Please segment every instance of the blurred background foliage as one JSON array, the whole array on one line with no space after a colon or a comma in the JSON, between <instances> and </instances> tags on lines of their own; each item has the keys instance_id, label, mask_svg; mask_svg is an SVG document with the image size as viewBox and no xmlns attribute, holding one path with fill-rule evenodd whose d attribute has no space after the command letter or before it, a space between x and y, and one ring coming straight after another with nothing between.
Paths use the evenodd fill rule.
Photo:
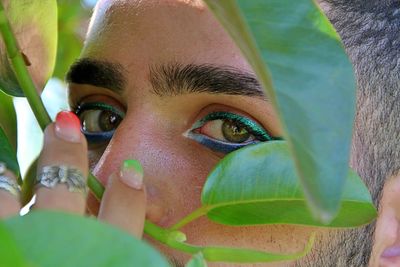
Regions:
<instances>
[{"instance_id":1,"label":"blurred background foliage","mask_svg":"<svg viewBox=\"0 0 400 267\"><path fill-rule=\"evenodd\" d=\"M56 114L61 110L68 109L66 93L66 85L64 82L65 75L70 65L78 58L83 45L84 39L94 5L96 4L97 0L57 0L58 8L58 43L56 64L53 76L48 82L42 94L42 98L49 113L53 120ZM30 164L37 156L41 151L43 135L25 98L14 98L14 105L17 113L18 129L18 160L20 164L21 174L25 174Z\"/></svg>"},{"instance_id":2,"label":"blurred background foliage","mask_svg":"<svg viewBox=\"0 0 400 267\"><path fill-rule=\"evenodd\" d=\"M66 73L69 67L76 59L79 55L81 50L92 10L97 0L58 0L58 28L59 32L58 39L57 58L56 65L53 76L62 80L63 80Z\"/></svg>"}]
</instances>

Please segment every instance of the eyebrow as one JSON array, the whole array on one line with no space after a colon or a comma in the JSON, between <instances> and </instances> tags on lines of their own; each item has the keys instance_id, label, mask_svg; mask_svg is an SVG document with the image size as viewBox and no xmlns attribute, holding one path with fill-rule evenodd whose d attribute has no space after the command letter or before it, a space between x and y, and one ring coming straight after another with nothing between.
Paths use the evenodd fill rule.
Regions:
<instances>
[{"instance_id":1,"label":"eyebrow","mask_svg":"<svg viewBox=\"0 0 400 267\"><path fill-rule=\"evenodd\" d=\"M98 87L103 87L115 92L121 95L127 83L125 76L125 71L122 65L106 61L83 58L75 62L70 68L65 78L68 83L85 84L89 84Z\"/></svg>"},{"instance_id":2,"label":"eyebrow","mask_svg":"<svg viewBox=\"0 0 400 267\"><path fill-rule=\"evenodd\" d=\"M237 95L266 98L261 86L255 76L247 72L228 66L218 66L210 64L203 64L199 65L191 64L186 65L176 64L164 64L150 68L150 80L155 94L161 96L174 96L189 93L203 93L218 94Z\"/></svg>"},{"instance_id":3,"label":"eyebrow","mask_svg":"<svg viewBox=\"0 0 400 267\"><path fill-rule=\"evenodd\" d=\"M192 64L184 65L176 63L170 63L151 66L150 69L149 80L152 86L152 92L160 97L199 93L237 95L254 97L266 99L264 92L260 84L254 75L248 72L229 66L221 66L210 64ZM109 89L121 95L128 81L125 76L126 70L119 64L105 61L83 58L73 64L66 76L67 83L88 84Z\"/></svg>"}]
</instances>

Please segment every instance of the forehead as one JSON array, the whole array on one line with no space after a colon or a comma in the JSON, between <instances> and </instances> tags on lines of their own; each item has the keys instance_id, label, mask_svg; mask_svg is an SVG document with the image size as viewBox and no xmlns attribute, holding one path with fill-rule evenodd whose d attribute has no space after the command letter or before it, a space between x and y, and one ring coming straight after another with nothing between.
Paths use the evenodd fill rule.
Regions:
<instances>
[{"instance_id":1,"label":"forehead","mask_svg":"<svg viewBox=\"0 0 400 267\"><path fill-rule=\"evenodd\" d=\"M243 69L249 69L239 50L225 31L205 5L200 1L167 0L157 1L152 0L132 1L119 1L103 0L98 3L90 26L83 54L87 57L113 58L125 66L146 65L159 62L200 63L212 63L237 67Z\"/></svg>"}]
</instances>

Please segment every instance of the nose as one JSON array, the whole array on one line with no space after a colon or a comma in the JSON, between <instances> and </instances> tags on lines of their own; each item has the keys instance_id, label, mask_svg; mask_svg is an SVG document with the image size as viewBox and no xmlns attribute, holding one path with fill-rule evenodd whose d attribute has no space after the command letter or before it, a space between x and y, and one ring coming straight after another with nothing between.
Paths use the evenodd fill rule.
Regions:
<instances>
[{"instance_id":1,"label":"nose","mask_svg":"<svg viewBox=\"0 0 400 267\"><path fill-rule=\"evenodd\" d=\"M170 194L174 191L170 178L171 168L174 164L171 161L169 150L168 140L164 140L160 134L161 128L159 123L146 117L146 120L141 120L136 118L130 118L127 116L118 128L103 154L94 169L93 173L103 184L107 184L108 177L113 173L118 170L123 161L127 159L133 159L137 160L142 164L144 171L144 181L147 197L146 217L151 221L160 225L168 225L172 214L171 208L172 206Z\"/></svg>"}]
</instances>

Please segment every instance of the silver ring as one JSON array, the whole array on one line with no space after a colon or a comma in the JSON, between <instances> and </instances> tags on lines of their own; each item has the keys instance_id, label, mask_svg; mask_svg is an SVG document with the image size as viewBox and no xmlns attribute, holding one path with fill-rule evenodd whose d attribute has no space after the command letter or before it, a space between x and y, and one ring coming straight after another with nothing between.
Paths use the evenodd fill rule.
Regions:
<instances>
[{"instance_id":1,"label":"silver ring","mask_svg":"<svg viewBox=\"0 0 400 267\"><path fill-rule=\"evenodd\" d=\"M87 192L87 188L84 176L80 170L68 166L62 165L53 165L51 166L44 166L41 171L39 175L37 176L36 187L40 187L42 186L48 188L54 188L58 183L66 184L70 192L78 192L86 194Z\"/></svg>"},{"instance_id":2,"label":"silver ring","mask_svg":"<svg viewBox=\"0 0 400 267\"><path fill-rule=\"evenodd\" d=\"M0 162L0 189L2 189L8 192L17 197L19 197L19 194L20 190L18 185L16 181L12 178L5 175L6 169L6 164L2 162Z\"/></svg>"}]
</instances>

